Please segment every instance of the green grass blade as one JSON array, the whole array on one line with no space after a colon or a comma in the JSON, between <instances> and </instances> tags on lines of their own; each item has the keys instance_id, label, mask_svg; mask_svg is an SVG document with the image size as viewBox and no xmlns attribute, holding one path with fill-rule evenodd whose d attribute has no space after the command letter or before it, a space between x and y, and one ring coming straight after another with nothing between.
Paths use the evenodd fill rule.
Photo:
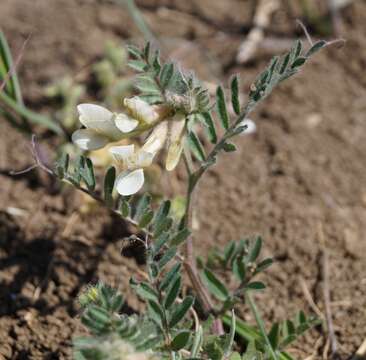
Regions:
<instances>
[{"instance_id":1,"label":"green grass blade","mask_svg":"<svg viewBox=\"0 0 366 360\"><path fill-rule=\"evenodd\" d=\"M0 81L0 86L3 87L3 81L5 81L6 77L7 77L10 70L11 58L10 50L8 46L8 44L2 31L0 31L0 77L1 83ZM11 81L6 81L5 87L5 91L9 94L14 98L15 98L14 88L13 87L11 79L9 80Z\"/></svg>"},{"instance_id":2,"label":"green grass blade","mask_svg":"<svg viewBox=\"0 0 366 360\"><path fill-rule=\"evenodd\" d=\"M260 333L253 327L249 325L242 320L238 318L236 318L236 328L235 330L236 334L247 342L253 341L255 340L260 341L264 340L263 339ZM230 326L232 320L231 315L232 314L228 313L224 315L223 314L222 320L225 325Z\"/></svg>"},{"instance_id":3,"label":"green grass blade","mask_svg":"<svg viewBox=\"0 0 366 360\"><path fill-rule=\"evenodd\" d=\"M140 11L133 0L118 0L119 3L126 6L127 9L136 25L145 38L145 40L156 42L156 38L146 23Z\"/></svg>"},{"instance_id":4,"label":"green grass blade","mask_svg":"<svg viewBox=\"0 0 366 360\"><path fill-rule=\"evenodd\" d=\"M258 326L259 327L261 336L263 337L268 348L269 354L271 359L274 360L278 360L278 357L275 352L268 338L265 328L264 323L261 317L254 301L250 293L248 291L246 294L246 298L250 308L254 316Z\"/></svg>"},{"instance_id":5,"label":"green grass blade","mask_svg":"<svg viewBox=\"0 0 366 360\"><path fill-rule=\"evenodd\" d=\"M27 119L29 122L40 125L54 132L59 135L64 135L64 132L60 126L54 121L48 117L44 115L39 114L28 109L24 105L19 104L8 95L4 92L0 92L0 101L17 113Z\"/></svg>"},{"instance_id":6,"label":"green grass blade","mask_svg":"<svg viewBox=\"0 0 366 360\"><path fill-rule=\"evenodd\" d=\"M1 30L0 32L0 56L4 66L4 69L1 69L0 74L1 74L1 78L5 79L9 71L11 72L10 77L10 81L6 85L9 89L11 95L18 103L23 105L23 100L17 75L16 69L15 69L12 57L8 43L4 34ZM4 70L7 72L3 73L3 71Z\"/></svg>"}]
</instances>

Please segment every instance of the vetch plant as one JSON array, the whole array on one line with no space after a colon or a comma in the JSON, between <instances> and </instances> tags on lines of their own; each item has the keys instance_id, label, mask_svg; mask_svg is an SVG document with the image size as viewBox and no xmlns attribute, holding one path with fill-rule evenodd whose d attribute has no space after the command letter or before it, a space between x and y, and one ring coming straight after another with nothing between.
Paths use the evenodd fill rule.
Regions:
<instances>
[{"instance_id":1,"label":"vetch plant","mask_svg":"<svg viewBox=\"0 0 366 360\"><path fill-rule=\"evenodd\" d=\"M96 104L82 104L78 106L79 119L83 127L73 134L72 139L81 149L91 151L112 144L109 150L118 167L111 166L106 171L102 185L97 184L92 161L87 156L79 156L72 165L66 153L50 172L87 194L120 216L135 229L128 241L142 244L146 262L143 276L131 278L130 285L146 305L145 312L128 316L122 309L125 298L103 283L88 288L80 297L83 324L90 330L91 336L75 339L74 346L76 359L280 359L292 359L285 349L304 332L316 324L317 320L300 312L295 317L273 325L269 330L262 319L251 292L265 289L265 285L255 277L274 263L271 258L261 258L262 239L258 237L229 242L224 250L212 252L207 260L196 259L191 223L193 202L192 198L200 180L207 170L215 164L221 153L236 151L233 141L237 135L255 131L255 124L247 118L257 105L268 96L277 85L298 72L311 56L328 44L321 40L304 52L301 41L297 41L289 52L281 57L275 57L251 86L247 101L242 105L239 100L239 81L237 75L231 79L229 96L218 86L213 104L207 91L192 73L184 71L172 63L162 63L158 51L153 51L149 43L142 49L129 47L132 58L128 64L138 72L136 83L139 95L124 100L124 110L116 114ZM156 205L148 193L137 194L143 188L145 168L155 161L165 147L165 169L172 172L182 158L187 174L187 185L184 214L179 220L172 215L171 202L167 199ZM245 304L254 315L256 326L250 325L235 316L236 304ZM221 277L235 277L232 287L227 287ZM189 279L190 287L183 292L183 277ZM229 114L227 100L230 96L234 117ZM143 137L142 146L137 144L136 137Z\"/></svg>"}]
</instances>

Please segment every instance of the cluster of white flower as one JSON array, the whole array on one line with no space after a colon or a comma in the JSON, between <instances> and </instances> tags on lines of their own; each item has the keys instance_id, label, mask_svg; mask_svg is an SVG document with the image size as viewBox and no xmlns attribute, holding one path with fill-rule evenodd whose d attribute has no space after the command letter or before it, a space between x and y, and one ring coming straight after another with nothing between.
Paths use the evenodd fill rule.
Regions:
<instances>
[{"instance_id":1,"label":"cluster of white flower","mask_svg":"<svg viewBox=\"0 0 366 360\"><path fill-rule=\"evenodd\" d=\"M120 146L113 146L108 149L119 166L121 171L116 180L116 189L118 193L124 196L132 195L140 190L144 183L144 169L152 164L154 156L167 144L166 170L172 171L178 164L183 148L186 123L184 114L180 113L173 114L167 106L161 105L150 105L138 97L124 99L126 113L114 113L101 106L93 104L78 104L79 120L85 128L75 131L72 136L72 141L82 149L91 151L102 148L111 143L142 134L144 132L152 129L143 146L139 148L133 144ZM255 124L249 119L244 121L241 125L247 125L247 133L255 132Z\"/></svg>"},{"instance_id":2,"label":"cluster of white flower","mask_svg":"<svg viewBox=\"0 0 366 360\"><path fill-rule=\"evenodd\" d=\"M125 196L134 194L140 190L144 182L144 168L150 166L155 155L167 144L166 170L170 171L174 169L178 163L182 152L185 129L185 115L176 113L173 117L168 107L161 105L150 105L138 97L124 99L126 113L113 113L101 106L92 104L78 104L79 120L85 128L75 131L72 136L73 142L84 150L96 150L104 147L110 143L141 134L146 131L152 129L151 133L142 147L138 148L135 144L109 147L109 150L122 171L116 179L116 189L120 194Z\"/></svg>"}]
</instances>

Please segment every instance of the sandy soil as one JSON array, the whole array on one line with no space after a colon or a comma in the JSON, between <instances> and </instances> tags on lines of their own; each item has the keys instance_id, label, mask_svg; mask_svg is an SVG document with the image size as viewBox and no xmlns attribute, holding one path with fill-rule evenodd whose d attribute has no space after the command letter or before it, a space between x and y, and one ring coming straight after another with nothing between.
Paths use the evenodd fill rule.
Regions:
<instances>
[{"instance_id":1,"label":"sandy soil","mask_svg":"<svg viewBox=\"0 0 366 360\"><path fill-rule=\"evenodd\" d=\"M266 239L265 252L276 257L277 263L264 279L269 289L258 297L260 306L267 320L279 320L292 315L299 309L311 311L300 284L305 283L318 306L323 312L321 245L317 231L319 224L323 225L326 250L329 254L331 303L341 359L348 359L366 337L366 242L366 174L365 167L366 145L366 79L364 72L366 53L366 4L359 0L342 12L344 22L343 35L348 41L342 50L328 49L312 60L303 73L281 86L253 116L258 125L258 134L237 140L240 150L229 158L224 157L201 183L198 210L197 248L203 255L212 244L223 246L228 240L259 233ZM135 260L120 256L121 240L128 232L116 219L112 219L101 209L88 218L78 212L82 198L70 189L57 189L47 177L34 173L14 178L7 175L9 170L23 168L31 163L26 138L1 121L0 126L0 302L0 359L70 359L72 336L81 332L75 298L81 288L90 282L102 279L122 290L132 308L139 310L140 304L128 291L129 273L137 267ZM44 109L42 87L59 76L70 73L76 74L100 54L106 39L138 38L138 32L124 9L112 3L90 0L69 1L63 0L2 0L0 6L0 23L15 51L20 48L27 34L33 33L19 69L27 102L35 109ZM238 45L250 26L254 2L228 1L223 2L187 1L146 1L139 2L150 25L166 46L167 52L211 82L227 79L232 72L240 72L245 91L256 74L266 63L268 57L259 57L246 66L236 66L233 60ZM293 38L297 33L291 16L284 8L275 15L269 34ZM324 337L319 328L294 346L293 353L301 357L311 354L319 338L319 357L324 347ZM22 217L8 215L8 207L24 209ZM244 305L240 310L241 317L251 320ZM44 139L43 143L54 144L56 139ZM66 225L79 218L71 228Z\"/></svg>"}]
</instances>

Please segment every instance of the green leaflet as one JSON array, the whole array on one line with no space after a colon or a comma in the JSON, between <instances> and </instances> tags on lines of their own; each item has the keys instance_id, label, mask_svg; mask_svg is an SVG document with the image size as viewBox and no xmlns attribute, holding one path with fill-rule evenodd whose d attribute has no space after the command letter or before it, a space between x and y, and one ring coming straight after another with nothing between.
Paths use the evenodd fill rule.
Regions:
<instances>
[{"instance_id":1,"label":"green leaflet","mask_svg":"<svg viewBox=\"0 0 366 360\"><path fill-rule=\"evenodd\" d=\"M234 76L232 79L231 84L231 101L234 112L238 115L240 114L240 110L239 91L239 83L238 76Z\"/></svg>"},{"instance_id":2,"label":"green leaflet","mask_svg":"<svg viewBox=\"0 0 366 360\"><path fill-rule=\"evenodd\" d=\"M113 193L114 185L116 177L116 170L114 166L112 166L107 169L104 180L104 197L106 204L110 207L114 206L113 205Z\"/></svg>"},{"instance_id":3,"label":"green leaflet","mask_svg":"<svg viewBox=\"0 0 366 360\"><path fill-rule=\"evenodd\" d=\"M87 158L85 158L83 166L84 167L80 169L80 173L82 178L86 185L89 191L94 191L96 185L96 181L94 173L93 163L92 163L91 159Z\"/></svg>"},{"instance_id":4,"label":"green leaflet","mask_svg":"<svg viewBox=\"0 0 366 360\"><path fill-rule=\"evenodd\" d=\"M128 62L128 66L135 70L139 72L143 72L148 69L148 67L144 61L136 60L131 60Z\"/></svg>"},{"instance_id":5,"label":"green leaflet","mask_svg":"<svg viewBox=\"0 0 366 360\"><path fill-rule=\"evenodd\" d=\"M171 344L171 349L174 351L178 351L184 348L187 344L190 338L190 331L182 331L176 335L173 340Z\"/></svg>"},{"instance_id":6,"label":"green leaflet","mask_svg":"<svg viewBox=\"0 0 366 360\"><path fill-rule=\"evenodd\" d=\"M172 247L167 250L159 261L158 263L158 267L160 271L175 257L177 250L177 248L176 247Z\"/></svg>"},{"instance_id":7,"label":"green leaflet","mask_svg":"<svg viewBox=\"0 0 366 360\"><path fill-rule=\"evenodd\" d=\"M228 142L223 145L223 150L226 152L232 152L236 151L236 146L234 144L230 143L228 143Z\"/></svg>"},{"instance_id":8,"label":"green leaflet","mask_svg":"<svg viewBox=\"0 0 366 360\"><path fill-rule=\"evenodd\" d=\"M276 350L278 346L279 342L279 332L280 328L278 323L274 323L268 335L268 338L270 342L273 349Z\"/></svg>"},{"instance_id":9,"label":"green leaflet","mask_svg":"<svg viewBox=\"0 0 366 360\"><path fill-rule=\"evenodd\" d=\"M155 74L153 73L144 73L136 78L135 86L141 93L158 96L160 96L160 89L157 84L154 78Z\"/></svg>"},{"instance_id":10,"label":"green leaflet","mask_svg":"<svg viewBox=\"0 0 366 360\"><path fill-rule=\"evenodd\" d=\"M154 256L158 255L161 250L166 243L167 243L169 239L169 234L166 232L164 232L161 234L156 238L152 248L153 253L153 257Z\"/></svg>"},{"instance_id":11,"label":"green leaflet","mask_svg":"<svg viewBox=\"0 0 366 360\"><path fill-rule=\"evenodd\" d=\"M259 235L255 240L252 246L249 250L248 258L247 258L249 262L254 262L258 257L260 253L262 246L263 241L261 237Z\"/></svg>"},{"instance_id":12,"label":"green leaflet","mask_svg":"<svg viewBox=\"0 0 366 360\"><path fill-rule=\"evenodd\" d=\"M145 193L139 200L136 206L134 214L134 218L136 221L140 221L145 212L149 209L151 201L151 197L149 194Z\"/></svg>"},{"instance_id":13,"label":"green leaflet","mask_svg":"<svg viewBox=\"0 0 366 360\"><path fill-rule=\"evenodd\" d=\"M183 301L182 303L176 306L173 310L170 318L169 325L172 328L176 326L184 317L189 310L191 306L192 306L194 302L194 298L191 296L187 296Z\"/></svg>"},{"instance_id":14,"label":"green leaflet","mask_svg":"<svg viewBox=\"0 0 366 360\"><path fill-rule=\"evenodd\" d=\"M178 246L182 244L190 235L191 233L189 229L185 228L184 228L181 230L173 236L170 242L171 245L174 246Z\"/></svg>"},{"instance_id":15,"label":"green leaflet","mask_svg":"<svg viewBox=\"0 0 366 360\"><path fill-rule=\"evenodd\" d=\"M216 144L217 142L217 136L214 123L211 115L209 112L205 112L201 114L206 127L208 136L211 143Z\"/></svg>"},{"instance_id":16,"label":"green leaflet","mask_svg":"<svg viewBox=\"0 0 366 360\"><path fill-rule=\"evenodd\" d=\"M69 161L70 159L68 154L67 153L63 153L60 158L56 163L55 170L56 173L59 178L62 179L66 176L67 176L69 167Z\"/></svg>"},{"instance_id":17,"label":"green leaflet","mask_svg":"<svg viewBox=\"0 0 366 360\"><path fill-rule=\"evenodd\" d=\"M222 127L226 130L228 130L229 126L229 119L228 112L227 112L225 99L224 92L221 86L219 86L216 91L216 102L217 110Z\"/></svg>"},{"instance_id":18,"label":"green leaflet","mask_svg":"<svg viewBox=\"0 0 366 360\"><path fill-rule=\"evenodd\" d=\"M202 275L203 279L207 286L210 292L219 300L224 301L229 297L229 293L227 289L223 283L209 270L206 268L202 273Z\"/></svg>"},{"instance_id":19,"label":"green leaflet","mask_svg":"<svg viewBox=\"0 0 366 360\"><path fill-rule=\"evenodd\" d=\"M157 236L156 234L161 232L161 229L165 227L164 226L166 220L169 214L170 210L171 204L170 200L166 200L161 203L161 204L157 212L156 213L153 223L153 230L155 234L155 236Z\"/></svg>"},{"instance_id":20,"label":"green leaflet","mask_svg":"<svg viewBox=\"0 0 366 360\"><path fill-rule=\"evenodd\" d=\"M181 287L181 278L179 275L174 282L170 287L167 292L164 303L164 307L167 309L168 309L172 306L179 294Z\"/></svg>"},{"instance_id":21,"label":"green leaflet","mask_svg":"<svg viewBox=\"0 0 366 360\"><path fill-rule=\"evenodd\" d=\"M162 280L160 284L160 290L163 291L169 286L179 277L180 277L181 263L176 263L176 264L172 266L172 267L165 275Z\"/></svg>"},{"instance_id":22,"label":"green leaflet","mask_svg":"<svg viewBox=\"0 0 366 360\"><path fill-rule=\"evenodd\" d=\"M327 42L323 40L321 40L312 45L312 47L306 52L305 57L309 58L321 49L327 45Z\"/></svg>"},{"instance_id":23,"label":"green leaflet","mask_svg":"<svg viewBox=\"0 0 366 360\"><path fill-rule=\"evenodd\" d=\"M160 304L157 302L153 300L148 300L149 310L150 315L153 321L154 321L162 328L165 321L165 317L164 312Z\"/></svg>"},{"instance_id":24,"label":"green leaflet","mask_svg":"<svg viewBox=\"0 0 366 360\"><path fill-rule=\"evenodd\" d=\"M255 274L259 274L258 273L263 271L269 267L273 264L273 259L271 258L267 258L257 264L255 272Z\"/></svg>"},{"instance_id":25,"label":"green leaflet","mask_svg":"<svg viewBox=\"0 0 366 360\"><path fill-rule=\"evenodd\" d=\"M243 256L237 256L233 262L233 264L232 269L234 274L239 282L244 282L246 278L246 269L245 264L243 260Z\"/></svg>"},{"instance_id":26,"label":"green leaflet","mask_svg":"<svg viewBox=\"0 0 366 360\"><path fill-rule=\"evenodd\" d=\"M167 63L169 64L165 64L162 68L160 76L160 81L161 85L163 88L164 89L168 86L170 81L172 78L174 71L174 65L171 63Z\"/></svg>"},{"instance_id":27,"label":"green leaflet","mask_svg":"<svg viewBox=\"0 0 366 360\"><path fill-rule=\"evenodd\" d=\"M194 156L200 161L204 161L205 159L205 153L202 145L196 134L192 131L190 131L188 135L188 142L191 150Z\"/></svg>"},{"instance_id":28,"label":"green leaflet","mask_svg":"<svg viewBox=\"0 0 366 360\"><path fill-rule=\"evenodd\" d=\"M159 296L157 292L148 284L144 282L141 283L137 285L134 285L136 292L142 299L147 300L152 300L156 302L158 302Z\"/></svg>"},{"instance_id":29,"label":"green leaflet","mask_svg":"<svg viewBox=\"0 0 366 360\"><path fill-rule=\"evenodd\" d=\"M293 67L293 69L301 66L306 62L307 58L305 57L297 57L299 58L295 59L291 66L292 69Z\"/></svg>"},{"instance_id":30,"label":"green leaflet","mask_svg":"<svg viewBox=\"0 0 366 360\"><path fill-rule=\"evenodd\" d=\"M120 200L119 210L120 210L122 216L124 217L128 217L130 214L131 209L130 208L129 202L123 197L121 197Z\"/></svg>"},{"instance_id":31,"label":"green leaflet","mask_svg":"<svg viewBox=\"0 0 366 360\"><path fill-rule=\"evenodd\" d=\"M152 210L147 209L141 216L138 223L138 227L140 228L144 228L148 226L152 220L154 216L154 211Z\"/></svg>"},{"instance_id":32,"label":"green leaflet","mask_svg":"<svg viewBox=\"0 0 366 360\"><path fill-rule=\"evenodd\" d=\"M265 285L261 282L258 281L254 281L249 283L245 286L246 291L247 290L260 290L265 289Z\"/></svg>"}]
</instances>

